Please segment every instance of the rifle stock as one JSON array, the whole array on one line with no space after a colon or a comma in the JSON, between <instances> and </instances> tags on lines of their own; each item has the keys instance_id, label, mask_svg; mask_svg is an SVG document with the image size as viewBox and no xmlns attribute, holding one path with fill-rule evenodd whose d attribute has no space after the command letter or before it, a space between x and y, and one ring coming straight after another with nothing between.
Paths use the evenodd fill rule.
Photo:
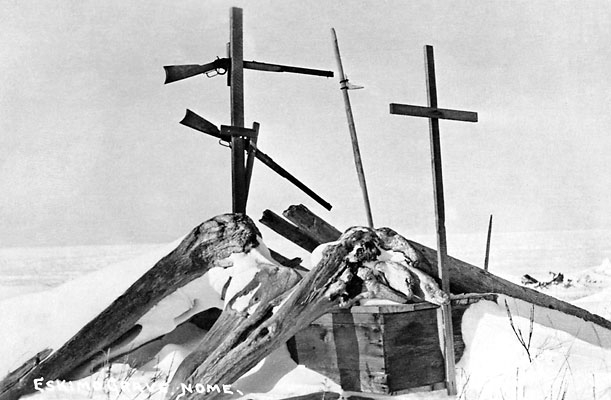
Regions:
<instances>
[{"instance_id":1,"label":"rifle stock","mask_svg":"<svg viewBox=\"0 0 611 400\"><path fill-rule=\"evenodd\" d=\"M210 135L220 139L226 140L230 140L230 138L221 138L221 131L214 124L195 113L188 109L187 109L184 117L179 123L196 130Z\"/></svg>"},{"instance_id":2,"label":"rifle stock","mask_svg":"<svg viewBox=\"0 0 611 400\"><path fill-rule=\"evenodd\" d=\"M203 74L215 70L223 69L223 72L219 72L220 75L227 71L229 59L226 58L222 58L206 64L200 65L197 64L181 65L163 66L166 74L165 84L188 78L199 74Z\"/></svg>"}]
</instances>

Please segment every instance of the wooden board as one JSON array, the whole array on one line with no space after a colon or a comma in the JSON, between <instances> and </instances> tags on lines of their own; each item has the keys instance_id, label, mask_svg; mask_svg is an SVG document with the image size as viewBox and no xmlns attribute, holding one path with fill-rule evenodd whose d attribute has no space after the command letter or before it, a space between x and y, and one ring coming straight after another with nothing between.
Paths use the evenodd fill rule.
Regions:
<instances>
[{"instance_id":1,"label":"wooden board","mask_svg":"<svg viewBox=\"0 0 611 400\"><path fill-rule=\"evenodd\" d=\"M287 221L270 210L265 210L260 220L260 222L284 237L301 247L310 252L314 250L320 243L310 236L301 229Z\"/></svg>"},{"instance_id":2,"label":"wooden board","mask_svg":"<svg viewBox=\"0 0 611 400\"><path fill-rule=\"evenodd\" d=\"M447 109L443 109L435 107L424 107L404 104L390 103L390 113L394 114L414 116L441 119L462 121L471 122L478 122L478 116L476 112Z\"/></svg>"},{"instance_id":3,"label":"wooden board","mask_svg":"<svg viewBox=\"0 0 611 400\"><path fill-rule=\"evenodd\" d=\"M348 310L343 310L323 315L297 334L289 346L296 361L328 377L341 385L344 390L386 394L397 394L443 387L445 376L443 359L439 342L437 322L437 306L429 303L394 305L355 306ZM460 361L465 347L461 332L462 315L470 305L482 299L495 301L495 294L460 296L452 302L455 349L455 360Z\"/></svg>"}]
</instances>

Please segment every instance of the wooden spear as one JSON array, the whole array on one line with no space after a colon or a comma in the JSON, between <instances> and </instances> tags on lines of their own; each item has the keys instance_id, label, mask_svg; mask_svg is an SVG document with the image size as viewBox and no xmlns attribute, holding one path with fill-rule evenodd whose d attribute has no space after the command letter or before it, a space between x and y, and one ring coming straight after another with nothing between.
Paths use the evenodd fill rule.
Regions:
<instances>
[{"instance_id":1,"label":"wooden spear","mask_svg":"<svg viewBox=\"0 0 611 400\"><path fill-rule=\"evenodd\" d=\"M334 28L331 28L333 39L340 80L340 90L342 91L351 139L356 168L359 181L364 201L367 217L369 227L373 228L373 221L366 183L365 176L360 153L356 131L352 110L348 93L348 80L345 76L341 59L337 37Z\"/></svg>"}]
</instances>

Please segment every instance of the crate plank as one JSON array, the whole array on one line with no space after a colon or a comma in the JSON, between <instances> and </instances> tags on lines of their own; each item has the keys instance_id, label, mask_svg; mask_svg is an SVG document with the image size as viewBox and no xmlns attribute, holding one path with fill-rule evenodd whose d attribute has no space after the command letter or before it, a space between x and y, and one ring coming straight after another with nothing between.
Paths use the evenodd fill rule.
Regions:
<instances>
[{"instance_id":1,"label":"crate plank","mask_svg":"<svg viewBox=\"0 0 611 400\"><path fill-rule=\"evenodd\" d=\"M324 315L295 336L296 361L327 376L342 385L344 390L386 394L398 394L424 390L436 390L444 387L445 375L444 362L439 342L437 323L438 307L429 303L358 306ZM496 294L478 294L458 296L452 300L452 321L454 329L456 363L460 360L465 348L461 328L462 317L470 305L482 299L496 301Z\"/></svg>"},{"instance_id":2,"label":"crate plank","mask_svg":"<svg viewBox=\"0 0 611 400\"><path fill-rule=\"evenodd\" d=\"M366 368L384 371L384 351L380 334L376 334L366 327L343 325L330 326L312 325L310 327L301 331L295 336L295 340L298 362L314 369L330 366L335 369L357 369Z\"/></svg>"},{"instance_id":3,"label":"crate plank","mask_svg":"<svg viewBox=\"0 0 611 400\"><path fill-rule=\"evenodd\" d=\"M437 311L432 309L402 313L388 314L384 316L384 346L387 368L389 372L389 386L393 391L397 391L441 382L445 380L444 361L439 342L437 322Z\"/></svg>"}]
</instances>

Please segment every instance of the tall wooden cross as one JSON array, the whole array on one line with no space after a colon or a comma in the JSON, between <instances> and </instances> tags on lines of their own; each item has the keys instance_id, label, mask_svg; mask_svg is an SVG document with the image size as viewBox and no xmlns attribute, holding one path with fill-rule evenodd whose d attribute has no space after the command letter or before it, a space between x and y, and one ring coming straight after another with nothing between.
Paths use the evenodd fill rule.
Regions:
<instances>
[{"instance_id":1,"label":"tall wooden cross","mask_svg":"<svg viewBox=\"0 0 611 400\"><path fill-rule=\"evenodd\" d=\"M439 132L439 119L445 119L472 122L477 122L477 113L473 112L438 108L434 61L433 47L428 44L425 48L425 60L427 75L428 107L390 103L390 114L424 117L429 118L432 169L433 173L436 223L438 254L438 273L442 283L442 288L446 293L450 294L450 279L447 268L447 248L445 226L445 214L440 143ZM455 367L453 333L450 304L442 307L443 344L446 373L446 385L449 396L457 393L455 377Z\"/></svg>"},{"instance_id":2,"label":"tall wooden cross","mask_svg":"<svg viewBox=\"0 0 611 400\"><path fill-rule=\"evenodd\" d=\"M240 128L244 128L244 69L249 69L272 72L285 72L328 77L333 77L333 72L320 70L265 63L254 61L244 61L243 56L243 14L241 8L232 7L230 15L230 41L228 45L228 57L203 65L192 64L188 65L166 66L166 84L200 74L212 75L229 73L228 84L230 86L231 122L235 132L239 132ZM253 136L231 135L232 194L232 209L234 213L245 213L252 171L258 132ZM247 151L248 155L245 159L244 151Z\"/></svg>"}]
</instances>

